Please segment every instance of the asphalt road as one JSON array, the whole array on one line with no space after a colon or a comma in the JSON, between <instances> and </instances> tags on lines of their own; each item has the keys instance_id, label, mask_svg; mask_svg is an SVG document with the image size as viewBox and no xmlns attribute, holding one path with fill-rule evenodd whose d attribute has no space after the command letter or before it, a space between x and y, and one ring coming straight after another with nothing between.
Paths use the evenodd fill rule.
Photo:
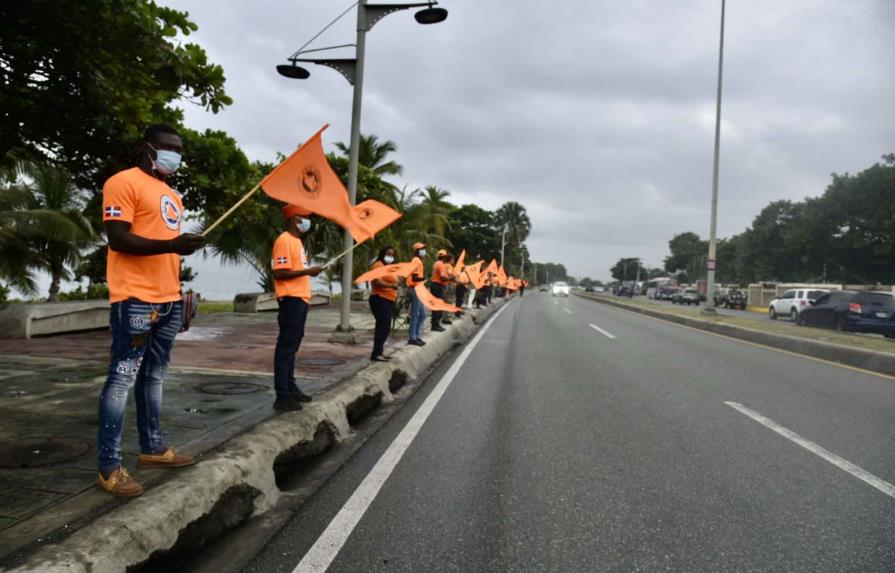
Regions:
<instances>
[{"instance_id":1,"label":"asphalt road","mask_svg":"<svg viewBox=\"0 0 895 573\"><path fill-rule=\"evenodd\" d=\"M459 354L440 367L418 392L302 509L245 570L249 572L293 571L306 555L331 557L330 572L726 571L895 571L895 380L715 336L574 297L559 299L531 292L506 307L467 355ZM443 390L443 395L414 436L408 434ZM382 468L404 444L406 448L390 475Z\"/></svg>"}]
</instances>

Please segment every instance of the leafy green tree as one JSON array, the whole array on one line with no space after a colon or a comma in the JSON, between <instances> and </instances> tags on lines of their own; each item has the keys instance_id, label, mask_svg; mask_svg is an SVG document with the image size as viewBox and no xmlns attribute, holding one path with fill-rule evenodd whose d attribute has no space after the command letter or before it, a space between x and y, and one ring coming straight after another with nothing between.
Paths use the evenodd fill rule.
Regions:
<instances>
[{"instance_id":1,"label":"leafy green tree","mask_svg":"<svg viewBox=\"0 0 895 573\"><path fill-rule=\"evenodd\" d=\"M451 243L455 251L459 252L464 249L467 251L467 261L472 262L482 259L490 260L499 256L500 246L500 238L493 213L473 204L467 204L459 207L450 212L449 217L450 225L446 237Z\"/></svg>"},{"instance_id":2,"label":"leafy green tree","mask_svg":"<svg viewBox=\"0 0 895 573\"><path fill-rule=\"evenodd\" d=\"M531 221L524 206L517 202L513 201L504 204L496 212L496 222L499 229L506 229L505 262L505 267L516 272L522 262L522 254L520 250L531 229Z\"/></svg>"},{"instance_id":3,"label":"leafy green tree","mask_svg":"<svg viewBox=\"0 0 895 573\"><path fill-rule=\"evenodd\" d=\"M175 103L185 99L215 112L232 102L225 93L222 67L209 63L204 50L194 43L184 43L182 39L198 28L185 13L145 0L34 0L25 2L4 2L0 8L0 20L13 24L0 27L0 148L0 160L8 162L11 150L20 149L34 159L48 158L60 164L73 178L77 187L98 188L111 174L132 164L135 143L146 125L160 121L178 124L183 116Z\"/></svg>"},{"instance_id":4,"label":"leafy green tree","mask_svg":"<svg viewBox=\"0 0 895 573\"><path fill-rule=\"evenodd\" d=\"M640 258L622 258L617 261L610 270L611 276L617 280L622 281L632 281L636 279L638 275L638 270L640 270L640 276L641 280L645 279L646 275L642 268L642 264Z\"/></svg>"},{"instance_id":5,"label":"leafy green tree","mask_svg":"<svg viewBox=\"0 0 895 573\"><path fill-rule=\"evenodd\" d=\"M691 232L685 232L675 235L669 242L669 248L671 255L665 258L664 264L665 270L671 273L683 271L691 275L695 269L696 261L707 254L708 248L708 242L700 239L698 234Z\"/></svg>"},{"instance_id":6,"label":"leafy green tree","mask_svg":"<svg viewBox=\"0 0 895 573\"><path fill-rule=\"evenodd\" d=\"M81 211L81 194L71 184L66 174L48 164L36 165L21 161L16 169L17 178L0 190L0 275L0 279L26 293L35 294L34 270L48 270L53 278L50 294L51 299L57 299L60 279L69 277L69 271L79 258L81 250L94 239L92 230Z\"/></svg>"},{"instance_id":7,"label":"leafy green tree","mask_svg":"<svg viewBox=\"0 0 895 573\"><path fill-rule=\"evenodd\" d=\"M372 170L379 177L399 175L403 174L403 167L395 161L387 158L397 152L397 145L392 140L379 141L378 136L371 134L360 134L358 163ZM337 142L336 146L347 159L349 152L349 146L342 142Z\"/></svg>"}]
</instances>

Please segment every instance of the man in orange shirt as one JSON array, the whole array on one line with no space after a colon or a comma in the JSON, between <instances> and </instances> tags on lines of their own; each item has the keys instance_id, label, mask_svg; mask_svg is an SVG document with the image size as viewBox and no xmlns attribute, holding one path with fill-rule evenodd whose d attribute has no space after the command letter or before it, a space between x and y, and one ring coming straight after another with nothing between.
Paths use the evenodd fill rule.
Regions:
<instances>
[{"instance_id":1,"label":"man in orange shirt","mask_svg":"<svg viewBox=\"0 0 895 573\"><path fill-rule=\"evenodd\" d=\"M437 253L437 259L433 267L433 272L431 280L431 293L438 298L444 300L447 286L454 279L448 265L451 256L445 249L440 249ZM445 330L441 325L443 315L443 311L433 311L431 321L431 330L435 332L441 332ZM445 322L450 325L450 320Z\"/></svg>"},{"instance_id":2,"label":"man in orange shirt","mask_svg":"<svg viewBox=\"0 0 895 573\"><path fill-rule=\"evenodd\" d=\"M301 402L309 402L312 398L297 387L294 376L295 357L302 340L311 297L311 278L320 274L323 269L318 266L308 267L307 256L301 239L311 228L310 212L296 205L287 205L283 210L287 228L276 240L273 247L272 264L276 294L279 306L278 319L279 331L274 354L274 387L277 395L274 405L275 409L287 411L302 410Z\"/></svg>"},{"instance_id":3,"label":"man in orange shirt","mask_svg":"<svg viewBox=\"0 0 895 573\"><path fill-rule=\"evenodd\" d=\"M380 362L389 361L389 357L384 356L384 345L390 333L394 305L397 299L398 289L398 277L389 275L373 280L369 303L372 312L375 318L375 325L374 342L371 356L371 360ZM378 255L371 268L372 270L395 263L394 250L391 246L384 246L380 250Z\"/></svg>"},{"instance_id":4,"label":"man in orange shirt","mask_svg":"<svg viewBox=\"0 0 895 573\"><path fill-rule=\"evenodd\" d=\"M190 254L204 246L204 236L180 232L183 207L179 194L164 182L179 166L182 149L182 140L172 127L160 124L147 127L139 153L138 166L114 174L103 186L103 220L108 240L107 278L110 294L111 360L99 402L98 460L99 466L98 485L118 496L139 496L143 488L121 465L121 437L129 390L134 385L140 446L137 467L180 467L192 464L192 459L165 446L160 425L162 388L175 336L181 330L183 309L180 279L180 256Z\"/></svg>"},{"instance_id":5,"label":"man in orange shirt","mask_svg":"<svg viewBox=\"0 0 895 573\"><path fill-rule=\"evenodd\" d=\"M410 304L409 345L425 346L425 342L421 338L421 333L422 325L426 315L425 307L416 294L414 287L425 282L424 267L423 259L426 255L425 244L418 242L413 245L414 258L410 261L414 264L414 268L411 274L405 279Z\"/></svg>"}]
</instances>

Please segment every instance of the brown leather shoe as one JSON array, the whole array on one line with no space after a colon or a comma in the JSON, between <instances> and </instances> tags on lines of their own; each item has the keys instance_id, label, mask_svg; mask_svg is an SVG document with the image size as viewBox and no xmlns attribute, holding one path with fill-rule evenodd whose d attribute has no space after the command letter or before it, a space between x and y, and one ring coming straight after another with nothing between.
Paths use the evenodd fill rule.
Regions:
<instances>
[{"instance_id":1,"label":"brown leather shoe","mask_svg":"<svg viewBox=\"0 0 895 573\"><path fill-rule=\"evenodd\" d=\"M135 497L143 494L143 488L140 483L131 476L124 468L120 466L110 474L108 479L104 478L100 471L98 478L98 484L100 487L116 496L127 497Z\"/></svg>"},{"instance_id":2,"label":"brown leather shoe","mask_svg":"<svg viewBox=\"0 0 895 573\"><path fill-rule=\"evenodd\" d=\"M139 469L152 468L175 468L187 466L194 464L194 460L190 455L176 453L173 449L169 448L160 454L138 454L138 461L137 466Z\"/></svg>"}]
</instances>

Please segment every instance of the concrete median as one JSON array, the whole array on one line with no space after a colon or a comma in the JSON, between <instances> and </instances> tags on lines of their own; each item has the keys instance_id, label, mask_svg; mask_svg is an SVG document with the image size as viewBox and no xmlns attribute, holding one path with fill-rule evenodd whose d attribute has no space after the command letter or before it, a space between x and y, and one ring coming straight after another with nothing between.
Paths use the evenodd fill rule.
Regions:
<instances>
[{"instance_id":1,"label":"concrete median","mask_svg":"<svg viewBox=\"0 0 895 573\"><path fill-rule=\"evenodd\" d=\"M581 297L614 307L702 330L779 349L888 375L895 376L895 354L846 346L800 337L770 332L708 320L671 313L626 303L604 296L575 293Z\"/></svg>"},{"instance_id":2,"label":"concrete median","mask_svg":"<svg viewBox=\"0 0 895 573\"><path fill-rule=\"evenodd\" d=\"M193 467L180 471L169 480L147 491L142 497L123 503L60 541L40 546L13 568L2 571L54 573L59 572L109 573L133 569L151 558L172 548L199 523L217 515L228 524L218 526L222 530L235 527L249 517L263 513L275 505L280 497L275 466L286 458L300 458L304 450L317 450L329 443L338 443L352 434L352 417L362 410L393 401L393 392L407 380L418 378L454 348L468 339L488 317L507 301L499 301L484 309L470 311L443 333L429 333L425 336L426 346L400 348L388 363L372 363L318 397L301 411L278 415L233 438L205 456Z\"/></svg>"}]
</instances>

